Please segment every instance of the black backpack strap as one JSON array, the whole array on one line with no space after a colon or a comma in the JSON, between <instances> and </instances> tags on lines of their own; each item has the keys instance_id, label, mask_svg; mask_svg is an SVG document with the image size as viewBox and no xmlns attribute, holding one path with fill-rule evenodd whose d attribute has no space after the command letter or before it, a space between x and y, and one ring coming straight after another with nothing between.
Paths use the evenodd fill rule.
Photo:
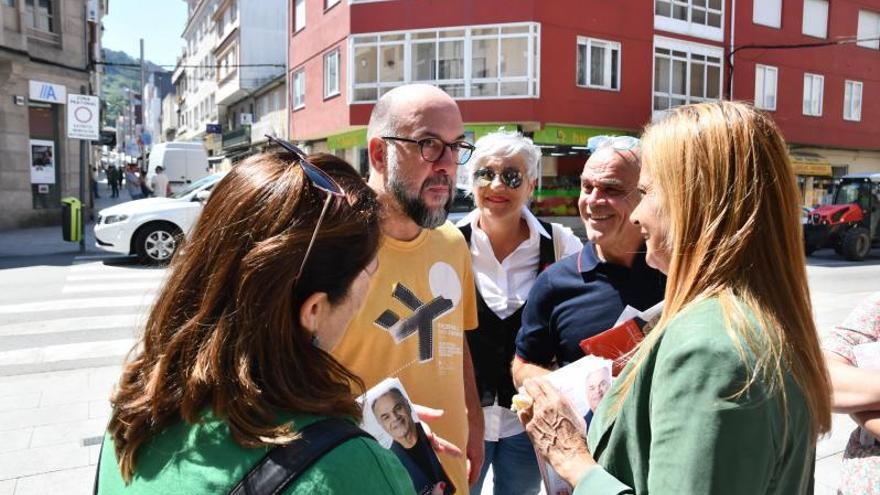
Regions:
<instances>
[{"instance_id":1,"label":"black backpack strap","mask_svg":"<svg viewBox=\"0 0 880 495\"><path fill-rule=\"evenodd\" d=\"M338 418L328 418L311 424L301 430L299 438L288 444L272 448L263 459L253 467L247 475L230 491L230 495L250 495L279 494L316 462L339 445L352 438L361 437L372 438L369 434L349 421Z\"/></svg>"},{"instance_id":2,"label":"black backpack strap","mask_svg":"<svg viewBox=\"0 0 880 495\"><path fill-rule=\"evenodd\" d=\"M99 475L101 467L101 461L103 450L103 436L101 446L99 449L99 454L98 461L96 467L95 476L93 486L93 492L92 490L93 495L98 495Z\"/></svg>"},{"instance_id":3,"label":"black backpack strap","mask_svg":"<svg viewBox=\"0 0 880 495\"><path fill-rule=\"evenodd\" d=\"M472 233L472 228L470 224L468 224L458 227L464 238L469 247L470 246Z\"/></svg>"},{"instance_id":4,"label":"black backpack strap","mask_svg":"<svg viewBox=\"0 0 880 495\"><path fill-rule=\"evenodd\" d=\"M538 273L542 272L556 261L555 254L555 249L553 235L553 229L551 224L543 221L539 220L539 224L550 234L549 238L539 234L539 252Z\"/></svg>"}]
</instances>

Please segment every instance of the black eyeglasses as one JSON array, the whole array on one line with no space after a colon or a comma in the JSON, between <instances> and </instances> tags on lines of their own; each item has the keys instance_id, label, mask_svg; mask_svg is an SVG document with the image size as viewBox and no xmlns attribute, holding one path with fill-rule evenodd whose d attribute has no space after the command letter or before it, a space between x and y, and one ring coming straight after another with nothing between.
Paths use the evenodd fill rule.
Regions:
<instances>
[{"instance_id":1,"label":"black eyeglasses","mask_svg":"<svg viewBox=\"0 0 880 495\"><path fill-rule=\"evenodd\" d=\"M332 199L336 197L344 197L345 193L341 186L329 175L307 160L305 152L298 147L291 143L269 135L265 135L269 140L278 144L286 150L294 154L297 158L296 162L302 167L303 171L315 188L325 192L327 195L320 215L316 223L306 251L297 274L297 281L302 274L307 261L328 208Z\"/></svg>"},{"instance_id":2,"label":"black eyeglasses","mask_svg":"<svg viewBox=\"0 0 880 495\"><path fill-rule=\"evenodd\" d=\"M515 168L505 168L499 172L489 168L482 168L475 171L473 175L475 184L480 187L489 187L497 176L504 185L510 189L517 189L523 184L523 173Z\"/></svg>"},{"instance_id":3,"label":"black eyeglasses","mask_svg":"<svg viewBox=\"0 0 880 495\"><path fill-rule=\"evenodd\" d=\"M440 160L443 156L447 147L453 152L457 165L464 165L470 158L475 150L475 146L465 141L457 141L449 143L435 137L430 137L418 140L408 138L389 136L383 136L382 139L416 144L419 146L421 155L424 160L432 163Z\"/></svg>"}]
</instances>

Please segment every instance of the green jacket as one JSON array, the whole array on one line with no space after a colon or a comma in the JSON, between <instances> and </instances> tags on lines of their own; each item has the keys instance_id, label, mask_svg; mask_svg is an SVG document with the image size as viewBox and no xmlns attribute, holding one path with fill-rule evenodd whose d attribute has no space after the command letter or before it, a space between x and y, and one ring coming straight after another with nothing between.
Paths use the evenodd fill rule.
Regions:
<instances>
[{"instance_id":1,"label":"green jacket","mask_svg":"<svg viewBox=\"0 0 880 495\"><path fill-rule=\"evenodd\" d=\"M233 441L228 426L209 412L205 414L203 421L195 425L180 422L167 428L140 449L137 456L135 474L129 486L124 485L117 462L111 437L105 435L99 470L99 494L226 494L267 453L267 448L243 448ZM346 441L320 459L282 493L289 495L390 494L411 494L415 491L408 474L392 452L383 448L374 440L361 437ZM298 429L304 427L322 418L316 416L297 414L288 417Z\"/></svg>"},{"instance_id":2,"label":"green jacket","mask_svg":"<svg viewBox=\"0 0 880 495\"><path fill-rule=\"evenodd\" d=\"M756 381L747 393L737 398L730 397L741 389L748 372L723 324L721 307L717 298L696 303L672 321L638 373L630 393L621 405L616 420L609 411L619 394L620 379L598 409L588 434L588 445L600 466L589 470L576 485L575 495L638 494L678 495L773 494L787 495L807 493L811 482L815 448L810 431L810 415L801 391L790 376L786 377L788 413L787 426L779 396L768 397L763 381Z\"/></svg>"}]
</instances>

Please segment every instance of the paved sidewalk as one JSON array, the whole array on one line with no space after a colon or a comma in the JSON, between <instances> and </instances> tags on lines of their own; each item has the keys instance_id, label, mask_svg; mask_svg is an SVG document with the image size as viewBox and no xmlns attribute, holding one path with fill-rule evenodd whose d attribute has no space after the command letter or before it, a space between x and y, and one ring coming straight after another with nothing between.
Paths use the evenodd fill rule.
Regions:
<instances>
[{"instance_id":1,"label":"paved sidewalk","mask_svg":"<svg viewBox=\"0 0 880 495\"><path fill-rule=\"evenodd\" d=\"M61 254L80 254L79 243L67 242L62 239L62 232L60 224L55 226L28 228L0 232L0 258L42 256ZM95 199L94 216L102 209L132 200L123 188L118 198L111 198L106 182L100 182L99 187L100 198ZM84 211L85 221L85 254L101 254L106 252L96 249L93 230L94 220L90 216L88 211Z\"/></svg>"},{"instance_id":2,"label":"paved sidewalk","mask_svg":"<svg viewBox=\"0 0 880 495\"><path fill-rule=\"evenodd\" d=\"M88 493L97 460L97 443L109 414L108 397L121 369L117 366L4 377L0 380L0 495L38 493ZM821 329L842 321L855 302L866 293L876 290L876 281L880 273L880 257L857 265L843 261L828 250L808 259L808 270L817 325ZM0 232L0 266L9 262L28 264L27 259L54 254L77 255L78 245L61 241L60 226ZM816 495L835 495L840 473L842 451L855 425L847 415L835 415L832 434L820 441L817 452ZM568 226L583 237L583 226L578 217L546 218ZM124 193L117 200L103 197L97 201L97 210L129 199ZM94 248L90 222L86 229L88 254L98 255L104 253Z\"/></svg>"}]
</instances>

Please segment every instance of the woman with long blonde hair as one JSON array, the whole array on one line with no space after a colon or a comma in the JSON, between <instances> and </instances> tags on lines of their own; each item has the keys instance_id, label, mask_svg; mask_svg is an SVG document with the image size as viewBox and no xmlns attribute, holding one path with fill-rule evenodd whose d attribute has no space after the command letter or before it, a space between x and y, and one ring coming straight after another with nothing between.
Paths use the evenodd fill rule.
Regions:
<instances>
[{"instance_id":1,"label":"woman with long blonde hair","mask_svg":"<svg viewBox=\"0 0 880 495\"><path fill-rule=\"evenodd\" d=\"M643 198L631 217L646 238L648 263L669 275L661 319L637 349L595 415L586 443L578 432L579 419L565 399L547 382L536 380L525 383L534 405L519 415L538 450L579 493L601 494L645 493L708 494L797 494L809 492L817 436L830 429L830 388L812 317L799 222L797 187L783 138L769 117L742 103L722 102L683 106L647 129L642 140L643 162L639 190Z\"/></svg>"}]
</instances>

